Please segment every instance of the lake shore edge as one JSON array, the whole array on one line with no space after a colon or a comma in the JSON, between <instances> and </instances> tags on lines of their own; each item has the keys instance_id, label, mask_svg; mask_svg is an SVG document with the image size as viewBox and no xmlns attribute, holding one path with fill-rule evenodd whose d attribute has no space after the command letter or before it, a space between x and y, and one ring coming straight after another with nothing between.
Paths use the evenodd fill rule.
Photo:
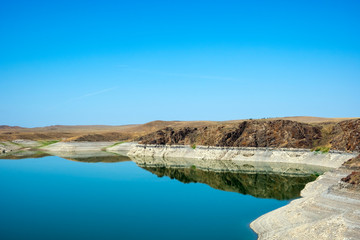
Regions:
<instances>
[{"instance_id":1,"label":"lake shore edge","mask_svg":"<svg viewBox=\"0 0 360 240\"><path fill-rule=\"evenodd\" d=\"M258 239L318 239L358 239L360 231L360 197L359 186L354 186L341 180L353 171L344 167L339 168L329 171L320 176L313 182L308 183L300 193L301 198L293 200L287 205L265 214L254 220L249 226L258 234Z\"/></svg>"},{"instance_id":2,"label":"lake shore edge","mask_svg":"<svg viewBox=\"0 0 360 240\"><path fill-rule=\"evenodd\" d=\"M207 160L231 160L245 162L260 162L285 163L306 164L334 168L340 167L347 160L357 155L356 153L351 153L333 150L326 153L316 152L309 149L287 148L277 148L245 147L227 147L205 146L198 146L194 147L182 145L157 145L133 144L128 151L128 156L143 157L148 157L148 156L160 158L164 158L168 157L173 158L185 158ZM109 151L117 151L116 145L115 147L106 149Z\"/></svg>"}]
</instances>

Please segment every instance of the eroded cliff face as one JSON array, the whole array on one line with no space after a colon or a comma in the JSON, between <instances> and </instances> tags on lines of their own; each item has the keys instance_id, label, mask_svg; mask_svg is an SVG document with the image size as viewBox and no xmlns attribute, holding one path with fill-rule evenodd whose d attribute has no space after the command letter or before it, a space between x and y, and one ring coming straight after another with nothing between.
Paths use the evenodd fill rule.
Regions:
<instances>
[{"instance_id":1,"label":"eroded cliff face","mask_svg":"<svg viewBox=\"0 0 360 240\"><path fill-rule=\"evenodd\" d=\"M294 148L309 148L313 147L313 142L321 138L321 127L293 121L285 120L263 121L251 120L242 122L240 124L211 126L208 127L194 128L187 127L178 129L172 128L166 128L144 136L139 139L141 143L146 144L191 144L211 146L242 147L271 147Z\"/></svg>"},{"instance_id":2,"label":"eroded cliff face","mask_svg":"<svg viewBox=\"0 0 360 240\"><path fill-rule=\"evenodd\" d=\"M223 124L201 127L190 127L176 128L168 127L143 136L138 139L142 144L146 144L175 145L173 144L188 145L220 146L229 147L262 147L285 148L303 148L310 149L319 146L327 146L333 149L345 151L360 151L360 119L355 119L328 125L314 124L309 124L287 120L268 120L270 121L254 120L244 121L240 123L232 124Z\"/></svg>"},{"instance_id":3,"label":"eroded cliff face","mask_svg":"<svg viewBox=\"0 0 360 240\"><path fill-rule=\"evenodd\" d=\"M336 149L346 151L360 151L360 119L355 119L357 120L353 120L343 121L335 125L331 134L332 135L331 146Z\"/></svg>"}]
</instances>

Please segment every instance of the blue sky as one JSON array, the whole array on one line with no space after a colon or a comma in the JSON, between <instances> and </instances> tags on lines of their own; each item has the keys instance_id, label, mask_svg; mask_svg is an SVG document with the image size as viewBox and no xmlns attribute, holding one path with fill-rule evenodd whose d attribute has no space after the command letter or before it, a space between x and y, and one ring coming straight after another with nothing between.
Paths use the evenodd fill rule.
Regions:
<instances>
[{"instance_id":1,"label":"blue sky","mask_svg":"<svg viewBox=\"0 0 360 240\"><path fill-rule=\"evenodd\" d=\"M360 3L356 1L165 1L2 1L0 5L0 86L1 115L0 124L32 127L59 124L110 124L115 125L146 122L154 120L220 120L288 116L360 117Z\"/></svg>"}]
</instances>

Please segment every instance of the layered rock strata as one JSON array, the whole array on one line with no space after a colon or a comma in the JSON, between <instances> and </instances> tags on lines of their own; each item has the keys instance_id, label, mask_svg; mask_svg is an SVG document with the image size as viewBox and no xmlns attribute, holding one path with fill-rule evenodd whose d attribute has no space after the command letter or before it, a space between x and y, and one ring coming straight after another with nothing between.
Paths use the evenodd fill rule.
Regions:
<instances>
[{"instance_id":1,"label":"layered rock strata","mask_svg":"<svg viewBox=\"0 0 360 240\"><path fill-rule=\"evenodd\" d=\"M314 182L307 184L301 193L302 198L294 200L289 204L281 208L275 210L260 217L250 224L251 228L259 235L259 239L341 239L359 239L360 233L360 192L352 188L348 188L348 184L339 180L349 174L352 171L343 167L338 169L328 172L321 176Z\"/></svg>"},{"instance_id":2,"label":"layered rock strata","mask_svg":"<svg viewBox=\"0 0 360 240\"><path fill-rule=\"evenodd\" d=\"M219 161L224 160L231 160L244 162L248 161L255 162L271 162L290 163L307 164L335 168L341 166L342 163L350 158L354 157L357 154L351 153L347 153L336 151L332 151L325 153L312 152L306 149L289 149L242 147L222 147L196 146L195 149L188 146L180 145L148 145L138 144L131 148L128 154L129 156L146 157L148 156L162 158L189 158L202 160L206 161L213 160Z\"/></svg>"}]
</instances>

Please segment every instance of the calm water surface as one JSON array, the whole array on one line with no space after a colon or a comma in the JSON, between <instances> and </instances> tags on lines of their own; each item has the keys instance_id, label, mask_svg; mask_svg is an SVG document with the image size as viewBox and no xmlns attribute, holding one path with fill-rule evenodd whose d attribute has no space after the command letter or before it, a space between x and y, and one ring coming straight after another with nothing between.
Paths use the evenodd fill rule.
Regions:
<instances>
[{"instance_id":1,"label":"calm water surface","mask_svg":"<svg viewBox=\"0 0 360 240\"><path fill-rule=\"evenodd\" d=\"M218 175L214 184L211 180L215 176L207 175L198 180L203 174L186 171L165 171L161 168L145 169L138 167L134 162L121 158L121 162L111 161L111 163L70 161L56 156L47 156L42 158L15 160L0 160L0 240L13 239L158 239L256 239L256 235L249 227L250 222L265 213L287 204L290 200L282 200L259 198L238 193L253 185L243 186L244 182L236 183L230 182L236 178L247 179L247 176ZM228 185L230 191L223 191L215 188L226 189ZM249 181L254 181L253 176Z\"/></svg>"}]
</instances>

